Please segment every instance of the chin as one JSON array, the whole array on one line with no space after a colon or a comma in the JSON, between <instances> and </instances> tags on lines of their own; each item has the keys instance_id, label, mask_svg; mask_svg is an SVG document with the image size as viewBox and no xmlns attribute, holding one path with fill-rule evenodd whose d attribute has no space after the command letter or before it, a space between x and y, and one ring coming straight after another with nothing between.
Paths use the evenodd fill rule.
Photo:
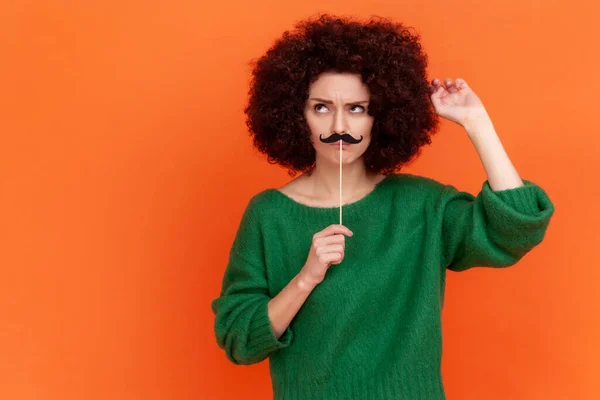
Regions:
<instances>
[{"instance_id":1,"label":"chin","mask_svg":"<svg viewBox=\"0 0 600 400\"><path fill-rule=\"evenodd\" d=\"M353 163L358 159L362 157L363 151L360 149L351 147L350 149L346 150L347 149L342 150L342 164ZM340 149L335 150L329 152L331 153L326 157L339 164L340 156Z\"/></svg>"}]
</instances>

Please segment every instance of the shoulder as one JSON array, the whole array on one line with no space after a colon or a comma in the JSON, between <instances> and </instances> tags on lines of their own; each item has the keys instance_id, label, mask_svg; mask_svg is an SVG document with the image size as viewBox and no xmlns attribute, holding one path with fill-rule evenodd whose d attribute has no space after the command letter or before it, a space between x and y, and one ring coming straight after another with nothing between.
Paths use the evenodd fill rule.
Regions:
<instances>
[{"instance_id":1,"label":"shoulder","mask_svg":"<svg viewBox=\"0 0 600 400\"><path fill-rule=\"evenodd\" d=\"M274 188L266 188L252 195L247 202L245 210L245 214L248 214L255 219L260 219L278 208L277 204L283 194L278 192L278 189Z\"/></svg>"},{"instance_id":2,"label":"shoulder","mask_svg":"<svg viewBox=\"0 0 600 400\"><path fill-rule=\"evenodd\" d=\"M447 188L449 185L429 177L416 174L406 173L395 173L390 176L390 180L399 188L410 190L416 190L424 194L438 194Z\"/></svg>"},{"instance_id":3,"label":"shoulder","mask_svg":"<svg viewBox=\"0 0 600 400\"><path fill-rule=\"evenodd\" d=\"M275 189L269 188L256 193L252 195L246 200L240 220L238 230L243 237L260 237L265 221L269 219L269 210L273 208L272 191Z\"/></svg>"},{"instance_id":4,"label":"shoulder","mask_svg":"<svg viewBox=\"0 0 600 400\"><path fill-rule=\"evenodd\" d=\"M416 209L422 209L422 207L430 208L431 207L436 208L446 198L448 193L454 190L452 186L445 183L429 177L416 174L406 173L397 173L390 177L391 182L390 187L392 201L399 206L403 208Z\"/></svg>"}]
</instances>

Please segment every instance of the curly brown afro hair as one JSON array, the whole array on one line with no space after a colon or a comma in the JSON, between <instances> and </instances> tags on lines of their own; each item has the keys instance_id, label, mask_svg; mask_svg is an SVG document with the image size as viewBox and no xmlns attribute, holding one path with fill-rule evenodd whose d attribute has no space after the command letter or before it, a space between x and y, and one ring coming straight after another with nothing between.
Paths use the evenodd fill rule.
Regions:
<instances>
[{"instance_id":1,"label":"curly brown afro hair","mask_svg":"<svg viewBox=\"0 0 600 400\"><path fill-rule=\"evenodd\" d=\"M413 33L402 24L378 17L373 17L365 23L321 13L316 20L307 19L296 24L294 32L286 31L260 59L250 62L252 73L248 104L243 111L247 116L246 123L257 149L267 155L269 163L278 164L288 169L289 175L310 171L315 165L315 150L310 140L310 131L303 114L310 84L323 72L358 73L369 90L371 97L367 112L374 117L370 144L363 156L367 171L389 175L419 154L422 146L431 143L431 135L437 131L438 119L430 100L429 82L426 76L427 56L421 49L419 33Z\"/></svg>"}]
</instances>

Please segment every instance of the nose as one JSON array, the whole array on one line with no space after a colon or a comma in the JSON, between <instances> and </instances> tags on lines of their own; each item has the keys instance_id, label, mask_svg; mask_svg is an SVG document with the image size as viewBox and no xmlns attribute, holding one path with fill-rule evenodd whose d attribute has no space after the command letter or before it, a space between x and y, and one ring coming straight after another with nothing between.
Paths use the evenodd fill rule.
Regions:
<instances>
[{"instance_id":1,"label":"nose","mask_svg":"<svg viewBox=\"0 0 600 400\"><path fill-rule=\"evenodd\" d=\"M346 118L343 110L337 109L334 114L333 125L331 131L332 133L336 133L340 134L348 132L348 128Z\"/></svg>"}]
</instances>

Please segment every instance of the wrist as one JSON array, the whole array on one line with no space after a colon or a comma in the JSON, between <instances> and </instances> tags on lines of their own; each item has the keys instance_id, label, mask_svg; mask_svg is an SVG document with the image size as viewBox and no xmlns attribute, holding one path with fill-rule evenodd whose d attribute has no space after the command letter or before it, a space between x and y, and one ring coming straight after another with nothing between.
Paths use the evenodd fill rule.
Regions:
<instances>
[{"instance_id":1,"label":"wrist","mask_svg":"<svg viewBox=\"0 0 600 400\"><path fill-rule=\"evenodd\" d=\"M297 288L303 291L311 291L319 284L312 280L307 277L303 271L302 269L295 277L296 285Z\"/></svg>"},{"instance_id":2,"label":"wrist","mask_svg":"<svg viewBox=\"0 0 600 400\"><path fill-rule=\"evenodd\" d=\"M495 130L491 120L488 116L482 116L466 120L462 124L468 136L472 139L483 136L495 134Z\"/></svg>"}]
</instances>

